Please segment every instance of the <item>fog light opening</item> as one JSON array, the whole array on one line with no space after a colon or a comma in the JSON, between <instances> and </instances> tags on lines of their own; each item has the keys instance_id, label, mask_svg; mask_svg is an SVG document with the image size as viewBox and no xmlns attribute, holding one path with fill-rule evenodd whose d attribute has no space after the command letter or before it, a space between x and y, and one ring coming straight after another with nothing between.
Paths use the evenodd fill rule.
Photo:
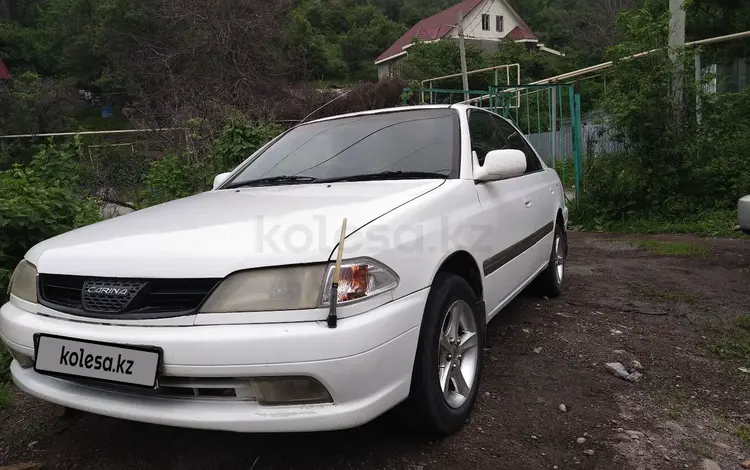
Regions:
<instances>
[{"instance_id":1,"label":"fog light opening","mask_svg":"<svg viewBox=\"0 0 750 470\"><path fill-rule=\"evenodd\" d=\"M262 406L273 406L299 404L311 404L332 403L333 401L331 396L327 389L316 379L308 377L285 377L281 378L267 378L253 379L253 383L256 393L258 403Z\"/></svg>"},{"instance_id":2,"label":"fog light opening","mask_svg":"<svg viewBox=\"0 0 750 470\"><path fill-rule=\"evenodd\" d=\"M13 359L18 362L22 369L31 369L34 365L34 361L32 357L18 351L17 351L6 345L6 349L10 354Z\"/></svg>"}]
</instances>

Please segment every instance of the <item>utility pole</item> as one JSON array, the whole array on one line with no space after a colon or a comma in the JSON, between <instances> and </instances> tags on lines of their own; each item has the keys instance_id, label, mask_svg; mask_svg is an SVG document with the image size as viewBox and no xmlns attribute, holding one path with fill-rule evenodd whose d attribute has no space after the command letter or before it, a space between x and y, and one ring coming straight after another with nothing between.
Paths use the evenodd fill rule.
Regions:
<instances>
[{"instance_id":1,"label":"utility pole","mask_svg":"<svg viewBox=\"0 0 750 470\"><path fill-rule=\"evenodd\" d=\"M684 0L669 0L670 15L669 28L669 53L675 68L675 81L674 86L675 104L679 110L682 101L683 79L684 68L680 56L676 53L675 48L681 48L685 43L685 29L686 17L683 5Z\"/></svg>"},{"instance_id":2,"label":"utility pole","mask_svg":"<svg viewBox=\"0 0 750 470\"><path fill-rule=\"evenodd\" d=\"M457 24L459 40L460 55L461 63L462 75L464 94L464 100L467 101L470 99L468 91L469 87L468 80L468 73L467 69L465 45L464 39L463 18L463 12L459 11L457 14Z\"/></svg>"},{"instance_id":3,"label":"utility pole","mask_svg":"<svg viewBox=\"0 0 750 470\"><path fill-rule=\"evenodd\" d=\"M686 15L683 6L684 0L669 0L670 15L669 32L669 47L677 47L685 45L685 31Z\"/></svg>"}]
</instances>

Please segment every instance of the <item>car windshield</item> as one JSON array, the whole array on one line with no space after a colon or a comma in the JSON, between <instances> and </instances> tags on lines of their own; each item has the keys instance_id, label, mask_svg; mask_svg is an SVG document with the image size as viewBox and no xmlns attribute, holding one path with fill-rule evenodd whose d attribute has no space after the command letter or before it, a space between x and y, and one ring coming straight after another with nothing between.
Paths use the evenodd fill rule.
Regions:
<instances>
[{"instance_id":1,"label":"car windshield","mask_svg":"<svg viewBox=\"0 0 750 470\"><path fill-rule=\"evenodd\" d=\"M360 180L365 179L420 177L454 178L458 176L460 153L460 140L458 115L453 109L419 109L413 110L355 116L305 124L291 130L261 153L225 187L236 187L254 184L296 184L330 180L345 180L350 177Z\"/></svg>"}]
</instances>

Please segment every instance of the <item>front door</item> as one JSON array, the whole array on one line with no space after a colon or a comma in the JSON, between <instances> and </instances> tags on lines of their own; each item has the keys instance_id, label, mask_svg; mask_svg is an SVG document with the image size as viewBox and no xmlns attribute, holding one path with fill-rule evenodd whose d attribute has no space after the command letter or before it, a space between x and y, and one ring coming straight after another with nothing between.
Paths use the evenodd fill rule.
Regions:
<instances>
[{"instance_id":1,"label":"front door","mask_svg":"<svg viewBox=\"0 0 750 470\"><path fill-rule=\"evenodd\" d=\"M535 260L535 269L548 262L550 258L554 228L554 222L556 218L557 206L556 202L560 196L557 192L562 190L556 183L556 178L551 177L550 173L552 170L545 171L543 164L537 154L519 130L507 120L493 115L496 124L505 138L510 148L522 151L527 157L527 168L523 180L525 190L534 209L534 219L530 231L532 235L527 244L529 250L531 250L530 257Z\"/></svg>"},{"instance_id":2,"label":"front door","mask_svg":"<svg viewBox=\"0 0 750 470\"><path fill-rule=\"evenodd\" d=\"M523 243L534 230L536 217L532 196L525 176L489 182L476 182L476 189L486 222L492 234L479 250L482 259L478 259L485 277L484 294L488 315L493 316L518 289L531 273L533 262L528 256ZM474 165L482 167L486 155L489 151L511 148L495 122L493 115L485 111L472 109L469 113L469 123L472 148L474 155Z\"/></svg>"}]
</instances>

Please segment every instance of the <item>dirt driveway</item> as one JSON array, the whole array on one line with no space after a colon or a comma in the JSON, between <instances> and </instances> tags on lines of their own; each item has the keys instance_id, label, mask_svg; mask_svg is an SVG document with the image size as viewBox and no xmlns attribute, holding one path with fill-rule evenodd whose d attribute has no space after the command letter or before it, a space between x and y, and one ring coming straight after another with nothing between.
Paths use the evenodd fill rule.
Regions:
<instances>
[{"instance_id":1,"label":"dirt driveway","mask_svg":"<svg viewBox=\"0 0 750 470\"><path fill-rule=\"evenodd\" d=\"M167 428L86 415L55 420L50 406L18 393L13 408L0 412L0 465L31 461L44 462L46 468L125 469L137 468L182 469L332 469L441 469L466 468L499 469L608 468L657 469L710 468L709 458L723 469L738 469L745 458L750 460L750 374L739 369L750 368L750 240L711 240L688 237L612 237L572 233L567 292L561 299L549 300L526 294L489 326L485 368L477 407L468 425L458 435L436 442L408 434L386 417L360 429L334 433L299 435L241 435ZM617 378L605 368L605 363L618 361L633 370L632 360L639 361L643 377L636 383Z\"/></svg>"}]
</instances>

